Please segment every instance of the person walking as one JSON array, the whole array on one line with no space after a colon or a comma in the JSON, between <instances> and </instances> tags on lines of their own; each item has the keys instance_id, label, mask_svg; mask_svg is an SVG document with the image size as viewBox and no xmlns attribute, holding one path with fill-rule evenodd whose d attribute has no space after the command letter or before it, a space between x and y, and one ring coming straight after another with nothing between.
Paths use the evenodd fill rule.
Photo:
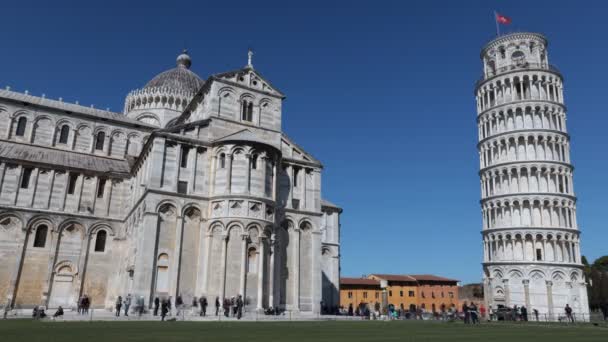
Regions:
<instances>
[{"instance_id":1,"label":"person walking","mask_svg":"<svg viewBox=\"0 0 608 342\"><path fill-rule=\"evenodd\" d=\"M160 301L158 297L155 297L154 302L154 307L153 314L154 316L158 316L158 312L160 303Z\"/></svg>"},{"instance_id":2,"label":"person walking","mask_svg":"<svg viewBox=\"0 0 608 342\"><path fill-rule=\"evenodd\" d=\"M123 303L124 307L124 312L125 316L128 316L129 309L131 305L132 300L131 296L130 292L125 299Z\"/></svg>"},{"instance_id":3,"label":"person walking","mask_svg":"<svg viewBox=\"0 0 608 342\"><path fill-rule=\"evenodd\" d=\"M465 324L469 324L470 322L470 315L469 308L466 301L465 303L464 301L462 308L464 315L464 322Z\"/></svg>"},{"instance_id":4,"label":"person walking","mask_svg":"<svg viewBox=\"0 0 608 342\"><path fill-rule=\"evenodd\" d=\"M239 295L236 301L237 311L237 319L241 319L243 312L244 301L243 300L242 295Z\"/></svg>"},{"instance_id":5,"label":"person walking","mask_svg":"<svg viewBox=\"0 0 608 342\"><path fill-rule=\"evenodd\" d=\"M120 296L119 295L115 303L115 314L117 318L118 316L119 318L122 305L122 297Z\"/></svg>"},{"instance_id":6,"label":"person walking","mask_svg":"<svg viewBox=\"0 0 608 342\"><path fill-rule=\"evenodd\" d=\"M200 316L206 316L206 309L208 304L207 301L206 297L202 296L199 300L201 309L200 314Z\"/></svg>"},{"instance_id":7,"label":"person walking","mask_svg":"<svg viewBox=\"0 0 608 342\"><path fill-rule=\"evenodd\" d=\"M604 322L608 320L608 302L605 301L601 303L600 308L603 315Z\"/></svg>"},{"instance_id":8,"label":"person walking","mask_svg":"<svg viewBox=\"0 0 608 342\"><path fill-rule=\"evenodd\" d=\"M182 309L183 305L183 301L181 295L178 295L176 299L175 305L176 309L176 317L179 317L181 314Z\"/></svg>"},{"instance_id":9,"label":"person walking","mask_svg":"<svg viewBox=\"0 0 608 342\"><path fill-rule=\"evenodd\" d=\"M218 316L220 307L220 304L219 297L216 297L215 304L216 311L215 312L215 316Z\"/></svg>"},{"instance_id":10,"label":"person walking","mask_svg":"<svg viewBox=\"0 0 608 342\"><path fill-rule=\"evenodd\" d=\"M534 317L535 315L535 319L538 323L539 319L539 311L537 309L533 309Z\"/></svg>"},{"instance_id":11,"label":"person walking","mask_svg":"<svg viewBox=\"0 0 608 342\"><path fill-rule=\"evenodd\" d=\"M471 323L474 324L479 324L478 316L477 307L475 303L471 303L471 305L469 308Z\"/></svg>"},{"instance_id":12,"label":"person walking","mask_svg":"<svg viewBox=\"0 0 608 342\"><path fill-rule=\"evenodd\" d=\"M527 322L528 320L528 315L527 308L524 306L522 306L520 310L521 310L521 313L522 321Z\"/></svg>"},{"instance_id":13,"label":"person walking","mask_svg":"<svg viewBox=\"0 0 608 342\"><path fill-rule=\"evenodd\" d=\"M161 310L161 321L164 321L166 316L167 316L168 310L169 312L168 306L168 302L165 300L162 301Z\"/></svg>"},{"instance_id":14,"label":"person walking","mask_svg":"<svg viewBox=\"0 0 608 342\"><path fill-rule=\"evenodd\" d=\"M569 322L574 322L574 318L573 314L572 309L569 305L570 304L566 304L565 311L567 318Z\"/></svg>"}]
</instances>

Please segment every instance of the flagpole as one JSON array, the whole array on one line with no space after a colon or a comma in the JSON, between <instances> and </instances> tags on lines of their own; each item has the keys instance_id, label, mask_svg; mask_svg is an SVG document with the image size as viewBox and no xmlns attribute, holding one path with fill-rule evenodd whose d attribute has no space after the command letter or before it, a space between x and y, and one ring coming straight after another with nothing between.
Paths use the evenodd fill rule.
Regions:
<instances>
[{"instance_id":1,"label":"flagpole","mask_svg":"<svg viewBox=\"0 0 608 342\"><path fill-rule=\"evenodd\" d=\"M498 36L500 36L499 24L497 18L497 13L494 9L494 19L496 26L497 37Z\"/></svg>"}]
</instances>

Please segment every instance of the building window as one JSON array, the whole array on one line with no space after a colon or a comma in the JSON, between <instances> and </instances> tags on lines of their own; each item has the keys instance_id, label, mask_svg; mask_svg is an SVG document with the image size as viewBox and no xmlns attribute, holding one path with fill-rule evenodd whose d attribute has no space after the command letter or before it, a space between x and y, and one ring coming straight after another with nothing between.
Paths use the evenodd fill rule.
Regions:
<instances>
[{"instance_id":1,"label":"building window","mask_svg":"<svg viewBox=\"0 0 608 342\"><path fill-rule=\"evenodd\" d=\"M434 297L435 299L435 294L433 291L431 295L433 299Z\"/></svg>"},{"instance_id":2,"label":"building window","mask_svg":"<svg viewBox=\"0 0 608 342\"><path fill-rule=\"evenodd\" d=\"M425 293L423 292L421 292L421 297L424 298L425 298Z\"/></svg>"},{"instance_id":3,"label":"building window","mask_svg":"<svg viewBox=\"0 0 608 342\"><path fill-rule=\"evenodd\" d=\"M184 181L179 181L178 183L178 187L177 192L181 194L187 194L187 192L188 182Z\"/></svg>"},{"instance_id":4,"label":"building window","mask_svg":"<svg viewBox=\"0 0 608 342\"><path fill-rule=\"evenodd\" d=\"M97 190L97 198L103 198L104 194L105 187L106 183L106 179L104 178L100 178Z\"/></svg>"},{"instance_id":5,"label":"building window","mask_svg":"<svg viewBox=\"0 0 608 342\"><path fill-rule=\"evenodd\" d=\"M379 292L376 291L375 294L375 299L379 299Z\"/></svg>"},{"instance_id":6,"label":"building window","mask_svg":"<svg viewBox=\"0 0 608 342\"><path fill-rule=\"evenodd\" d=\"M452 292L448 292L449 299L450 298L454 298L454 293Z\"/></svg>"},{"instance_id":7,"label":"building window","mask_svg":"<svg viewBox=\"0 0 608 342\"><path fill-rule=\"evenodd\" d=\"M299 170L298 168L294 168L293 171L293 187L298 187L298 182Z\"/></svg>"},{"instance_id":8,"label":"building window","mask_svg":"<svg viewBox=\"0 0 608 342\"><path fill-rule=\"evenodd\" d=\"M536 249L536 259L537 261L541 261L542 259L542 250L540 249Z\"/></svg>"},{"instance_id":9,"label":"building window","mask_svg":"<svg viewBox=\"0 0 608 342\"><path fill-rule=\"evenodd\" d=\"M408 296L410 297L414 297L415 296L414 291L408 291Z\"/></svg>"},{"instance_id":10,"label":"building window","mask_svg":"<svg viewBox=\"0 0 608 342\"><path fill-rule=\"evenodd\" d=\"M95 148L97 150L103 150L104 146L105 138L105 132L100 132L97 134Z\"/></svg>"},{"instance_id":11,"label":"building window","mask_svg":"<svg viewBox=\"0 0 608 342\"><path fill-rule=\"evenodd\" d=\"M295 209L299 209L300 200L298 199L292 199L292 208Z\"/></svg>"},{"instance_id":12,"label":"building window","mask_svg":"<svg viewBox=\"0 0 608 342\"><path fill-rule=\"evenodd\" d=\"M62 126L60 133L59 143L63 144L67 144L68 140L69 132L69 126L66 124Z\"/></svg>"},{"instance_id":13,"label":"building window","mask_svg":"<svg viewBox=\"0 0 608 342\"><path fill-rule=\"evenodd\" d=\"M69 174L68 185L68 194L72 195L75 191L76 183L78 178L78 174L72 173Z\"/></svg>"},{"instance_id":14,"label":"building window","mask_svg":"<svg viewBox=\"0 0 608 342\"><path fill-rule=\"evenodd\" d=\"M392 297L392 290L389 290L389 297Z\"/></svg>"},{"instance_id":15,"label":"building window","mask_svg":"<svg viewBox=\"0 0 608 342\"><path fill-rule=\"evenodd\" d=\"M32 171L32 168L23 168L23 172L20 185L20 188L25 189L27 189L29 186L30 179Z\"/></svg>"},{"instance_id":16,"label":"building window","mask_svg":"<svg viewBox=\"0 0 608 342\"><path fill-rule=\"evenodd\" d=\"M245 121L252 122L253 120L253 103L249 101L243 99L242 104L242 120Z\"/></svg>"},{"instance_id":17,"label":"building window","mask_svg":"<svg viewBox=\"0 0 608 342\"><path fill-rule=\"evenodd\" d=\"M441 292L441 297L444 298L445 296L444 297L444 292Z\"/></svg>"},{"instance_id":18,"label":"building window","mask_svg":"<svg viewBox=\"0 0 608 342\"><path fill-rule=\"evenodd\" d=\"M188 159L190 148L191 147L186 146L182 146L181 153L181 158L180 165L182 168L186 168L188 165Z\"/></svg>"},{"instance_id":19,"label":"building window","mask_svg":"<svg viewBox=\"0 0 608 342\"><path fill-rule=\"evenodd\" d=\"M41 248L45 247L47 235L48 227L45 225L41 225L37 227L34 242L33 247L37 247Z\"/></svg>"},{"instance_id":20,"label":"building window","mask_svg":"<svg viewBox=\"0 0 608 342\"><path fill-rule=\"evenodd\" d=\"M366 299L368 298L368 293L367 292L363 292L363 298Z\"/></svg>"},{"instance_id":21,"label":"building window","mask_svg":"<svg viewBox=\"0 0 608 342\"><path fill-rule=\"evenodd\" d=\"M105 230L101 230L97 232L96 236L95 247L94 251L97 252L103 252L105 251L105 247L107 234Z\"/></svg>"},{"instance_id":22,"label":"building window","mask_svg":"<svg viewBox=\"0 0 608 342\"><path fill-rule=\"evenodd\" d=\"M257 163L258 155L256 154L254 154L251 159L251 169L257 169Z\"/></svg>"},{"instance_id":23,"label":"building window","mask_svg":"<svg viewBox=\"0 0 608 342\"><path fill-rule=\"evenodd\" d=\"M348 298L351 299L352 299L352 292L349 291L348 294Z\"/></svg>"},{"instance_id":24,"label":"building window","mask_svg":"<svg viewBox=\"0 0 608 342\"><path fill-rule=\"evenodd\" d=\"M219 162L220 168L225 168L225 165L226 157L224 153L222 153L221 155L220 153Z\"/></svg>"},{"instance_id":25,"label":"building window","mask_svg":"<svg viewBox=\"0 0 608 342\"><path fill-rule=\"evenodd\" d=\"M24 117L20 117L17 123L16 136L24 136L25 134L25 130L27 122L27 119Z\"/></svg>"},{"instance_id":26,"label":"building window","mask_svg":"<svg viewBox=\"0 0 608 342\"><path fill-rule=\"evenodd\" d=\"M404 292L402 291L400 291L400 297L403 297Z\"/></svg>"}]
</instances>

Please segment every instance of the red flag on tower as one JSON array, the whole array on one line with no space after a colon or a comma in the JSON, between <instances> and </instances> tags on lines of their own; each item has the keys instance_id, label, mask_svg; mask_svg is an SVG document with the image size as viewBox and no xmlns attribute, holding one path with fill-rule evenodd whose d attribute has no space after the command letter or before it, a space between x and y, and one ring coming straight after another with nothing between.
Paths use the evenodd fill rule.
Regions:
<instances>
[{"instance_id":1,"label":"red flag on tower","mask_svg":"<svg viewBox=\"0 0 608 342\"><path fill-rule=\"evenodd\" d=\"M496 21L501 24L506 25L511 24L512 21L511 18L508 17L498 13L496 13Z\"/></svg>"}]
</instances>

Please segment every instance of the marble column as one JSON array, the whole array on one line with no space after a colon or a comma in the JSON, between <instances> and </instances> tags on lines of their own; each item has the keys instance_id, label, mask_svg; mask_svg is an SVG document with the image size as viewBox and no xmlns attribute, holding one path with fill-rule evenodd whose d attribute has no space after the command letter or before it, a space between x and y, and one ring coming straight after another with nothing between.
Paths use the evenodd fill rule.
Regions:
<instances>
[{"instance_id":1,"label":"marble column","mask_svg":"<svg viewBox=\"0 0 608 342\"><path fill-rule=\"evenodd\" d=\"M524 287L525 303L526 308L527 310L531 310L530 301L529 285L529 281L528 279L524 279L522 282Z\"/></svg>"},{"instance_id":2,"label":"marble column","mask_svg":"<svg viewBox=\"0 0 608 342\"><path fill-rule=\"evenodd\" d=\"M276 240L276 236L273 232L270 239L269 250L270 263L269 268L269 274L268 278L269 284L268 288L269 298L269 306L276 307L274 300L275 296L275 287L274 285L276 272L275 271L275 259L276 253L275 248Z\"/></svg>"},{"instance_id":3,"label":"marble column","mask_svg":"<svg viewBox=\"0 0 608 342\"><path fill-rule=\"evenodd\" d=\"M222 236L222 248L221 259L220 282L220 293L219 295L220 299L221 304L225 298L226 271L227 265L226 266L227 258L227 250L228 236Z\"/></svg>"},{"instance_id":4,"label":"marble column","mask_svg":"<svg viewBox=\"0 0 608 342\"><path fill-rule=\"evenodd\" d=\"M265 254L265 239L261 238L259 240L258 260L257 285L257 310L263 310L264 276Z\"/></svg>"},{"instance_id":5,"label":"marble column","mask_svg":"<svg viewBox=\"0 0 608 342\"><path fill-rule=\"evenodd\" d=\"M552 290L553 282L551 281L546 281L547 304L548 312L548 317L547 319L551 321L554 320L553 313L554 315L553 300L553 294Z\"/></svg>"},{"instance_id":6,"label":"marble column","mask_svg":"<svg viewBox=\"0 0 608 342\"><path fill-rule=\"evenodd\" d=\"M243 296L243 300L245 299L246 285L247 263L247 257L248 259L247 250L248 235L242 234L244 235L241 235L242 240L241 259L241 264L240 285L239 289L241 295Z\"/></svg>"}]
</instances>

